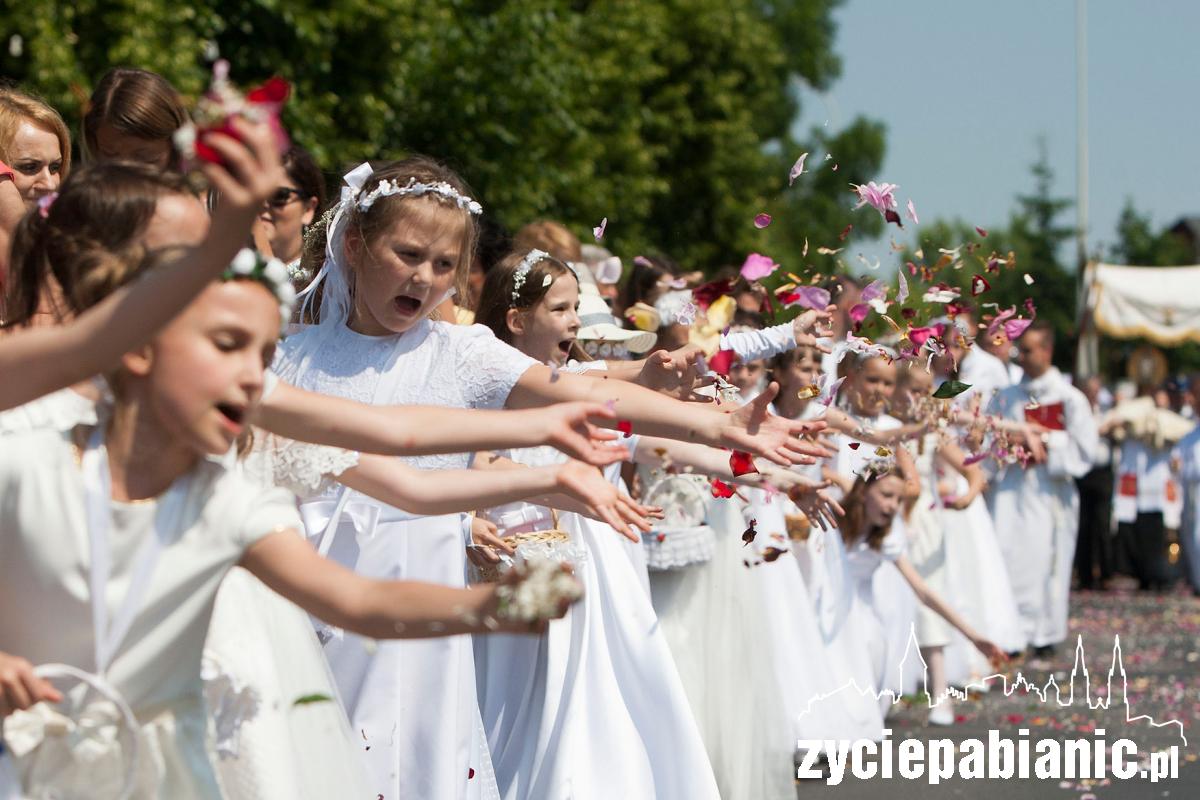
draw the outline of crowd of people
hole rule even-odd
[[[1104,408],[1096,383],[1079,389],[1053,365],[1054,328],[957,303],[939,318],[872,341],[858,335],[864,314],[889,308],[888,289],[847,275],[810,275],[793,319],[769,323],[763,286],[735,267],[709,277],[660,256],[620,257],[551,220],[531,220],[510,236],[454,170],[423,156],[353,168],[334,194],[310,154],[249,113],[202,135],[214,159],[185,162],[177,133],[190,117],[175,88],[155,73],[121,67],[98,81],[80,126],[82,164],[72,163],[71,131],[54,109],[17,87],[0,90],[0,599],[1,796],[220,798],[792,798],[797,740],[880,738],[895,697],[922,691],[932,725],[954,724],[952,687],[976,685],[1028,651],[1041,656],[1066,639],[1073,564],[1084,587],[1115,572],[1113,541],[1146,589],[1167,585],[1165,528],[1194,525],[1170,515],[1200,488],[1200,440],[1189,421],[1149,399]],[[1100,508],[1108,496],[1122,528],[1115,540]]]

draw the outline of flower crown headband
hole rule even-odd
[[[510,300],[510,307],[516,307],[519,300],[520,293],[532,268],[539,262],[550,257],[548,253],[534,248],[525,255],[514,272],[513,281],[513,287]],[[548,286],[554,281],[554,275],[547,274],[543,280],[542,289]]]
[[[236,255],[230,265],[220,276],[221,281],[244,280],[254,280],[266,287],[278,301],[281,320],[281,332],[285,330],[292,318],[296,294],[289,278],[286,266],[279,259],[273,258],[268,260],[254,250],[243,248]]]

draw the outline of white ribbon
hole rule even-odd
[[[343,176],[344,184],[341,189],[340,199],[326,230],[325,262],[306,288],[296,296],[300,300],[303,316],[307,314],[314,300],[318,286],[325,282],[319,321],[331,320],[339,325],[348,319],[351,303],[348,280],[345,267],[340,261],[344,250],[344,232],[346,215],[363,187],[374,171],[369,162],[364,162]]]
[[[369,540],[375,533],[381,510],[378,504],[362,500],[350,501],[351,493],[347,487],[342,487],[336,500],[332,501],[319,501],[304,503],[300,509],[305,528],[309,531],[322,531],[317,541],[317,550],[320,555],[327,556],[339,529],[343,518],[347,518],[360,545]]]

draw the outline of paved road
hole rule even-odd
[[[797,781],[800,800],[883,798],[894,800],[966,797],[983,799],[1019,797],[1023,800],[1138,800],[1142,798],[1200,798],[1200,624],[1200,600],[1179,591],[1163,597],[1122,591],[1105,593],[1077,592],[1072,597],[1071,640],[1053,659],[1025,661],[1017,667],[1027,680],[1040,686],[1053,675],[1067,700],[1076,635],[1082,635],[1094,701],[1103,697],[1116,634],[1120,637],[1130,718],[1148,714],[1156,723],[1175,719],[1181,724],[1155,727],[1145,720],[1126,721],[1119,671],[1112,681],[1112,709],[1091,711],[1081,699],[1084,689],[1082,678],[1076,680],[1075,705],[1061,708],[1053,699],[1043,705],[1036,695],[1020,688],[1007,697],[1000,687],[956,705],[957,724],[947,729],[925,724],[926,706],[903,702],[890,721],[893,742],[908,737],[924,739],[947,738],[957,742],[974,737],[986,742],[991,728],[1004,738],[1018,739],[1017,729],[1028,729],[1030,741],[1040,738],[1096,738],[1092,731],[1102,727],[1108,746],[1121,737],[1136,742],[1140,753],[1178,745],[1178,777],[1153,783],[1147,780],[967,780],[956,777],[932,787],[926,779],[861,780],[849,775],[839,787],[812,780]]]

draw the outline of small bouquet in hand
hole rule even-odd
[[[193,119],[176,131],[173,138],[176,148],[188,162],[203,161],[221,164],[221,155],[205,144],[205,136],[216,131],[235,138],[240,138],[229,122],[235,117],[240,116],[252,121],[266,123],[272,128],[281,155],[289,147],[290,141],[279,120],[280,112],[290,93],[290,86],[285,80],[275,77],[244,95],[228,80],[229,63],[223,59],[214,63],[212,84],[209,89],[199,100],[193,112]]]
[[[514,581],[502,583],[496,590],[499,602],[498,617],[502,620],[512,622],[523,622],[533,624],[562,616],[563,608],[582,597],[584,586],[560,563],[547,558],[527,559],[519,569],[519,577]]]

